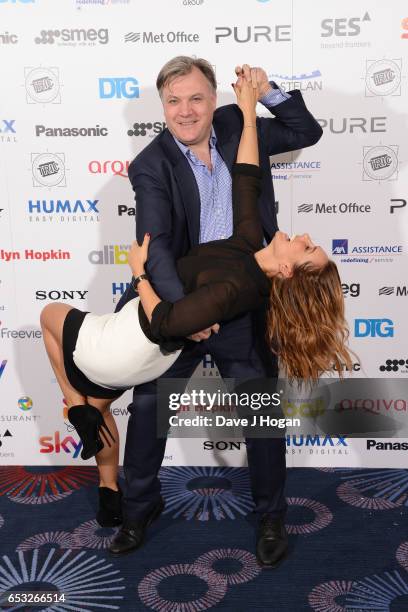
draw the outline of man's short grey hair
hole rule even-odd
[[[162,94],[163,88],[176,78],[180,76],[184,76],[190,73],[194,67],[201,71],[209,83],[214,93],[216,92],[217,84],[214,70],[211,64],[206,60],[202,58],[194,58],[187,56],[177,56],[166,63],[159,72],[156,82],[156,86],[161,98]]]

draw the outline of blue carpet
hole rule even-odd
[[[277,570],[260,570],[253,554],[255,541],[248,473],[245,468],[164,467],[160,472],[167,510],[150,529],[144,547],[131,555],[117,559],[111,558],[106,550],[115,530],[99,528],[94,519],[96,506],[96,469],[85,467],[41,468],[40,467],[0,467],[0,594],[29,590],[65,593],[67,601],[34,607],[26,605],[7,608],[20,610],[91,611],[115,610],[177,612],[195,612],[200,610],[297,612],[308,609],[318,612],[367,611],[408,612],[408,470],[378,469],[289,469],[287,487],[288,504],[287,527],[290,534],[290,554]]]

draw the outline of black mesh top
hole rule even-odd
[[[235,164],[233,171],[232,193],[233,213],[233,235],[228,239],[204,243],[190,250],[187,255],[177,260],[177,270],[187,295],[173,304],[162,300],[154,309],[149,331],[147,320],[141,311],[140,320],[146,335],[161,345],[166,351],[181,347],[187,336],[221,322],[231,319],[248,311],[267,305],[270,288],[270,282],[258,265],[253,254],[263,247],[263,232],[258,212],[257,201],[260,190],[260,170],[258,166],[246,164]]]

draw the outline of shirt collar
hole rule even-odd
[[[194,154],[187,145],[181,142],[172,134],[173,139],[181,151],[186,157],[192,161],[199,161]],[[217,139],[214,128],[212,125],[210,134],[209,143],[210,149],[215,149],[217,141]]]

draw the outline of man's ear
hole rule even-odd
[[[280,263],[279,266],[279,271],[278,275],[282,278],[289,278],[293,276],[293,268],[294,267],[289,264],[285,263]]]

